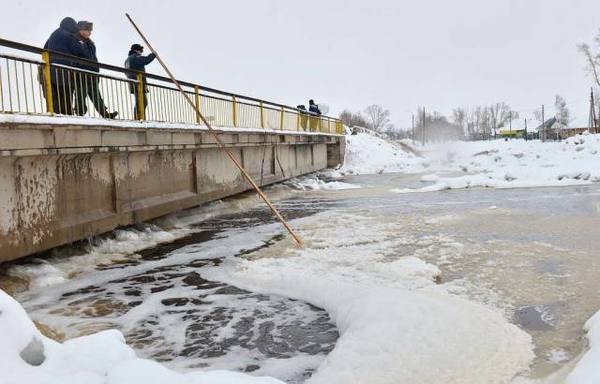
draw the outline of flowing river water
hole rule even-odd
[[[124,229],[83,244],[66,247],[49,253],[44,260],[27,258],[6,267],[1,281],[27,281],[30,287],[14,294],[34,320],[52,328],[59,338],[68,338],[117,327],[141,356],[156,359],[176,369],[221,368],[270,375],[295,384],[307,380],[336,345],[339,334],[328,313],[312,304],[276,295],[261,294],[202,277],[204,268],[217,268],[228,259],[277,257],[293,245],[254,196],[243,195],[136,227]],[[584,322],[600,308],[600,236],[600,190],[599,186],[517,189],[472,189],[423,193],[394,194],[390,189],[421,187],[420,175],[383,174],[377,175],[347,176],[343,181],[363,187],[355,189],[302,191],[289,186],[272,186],[269,191],[288,218],[307,220],[326,213],[328,222],[315,223],[313,230],[321,232],[317,240],[308,238],[307,248],[341,240],[328,237],[327,232],[368,233],[365,222],[337,219],[356,212],[383,226],[384,239],[403,236],[403,242],[380,243],[388,258],[416,257],[441,269],[438,284],[446,284],[465,297],[501,312],[510,321],[532,336],[536,356],[528,376],[541,379],[576,360],[585,347]]]

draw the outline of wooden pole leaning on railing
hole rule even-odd
[[[230,159],[240,171],[244,177],[252,186],[284,227],[291,235],[297,246],[301,247],[303,243],[299,236],[295,233],[291,227],[279,212],[273,205],[268,198],[252,178],[224,144],[218,135],[209,123],[189,97],[161,58],[132,19],[129,14],[125,13],[127,18],[145,43],[154,55],[177,88],[182,94],[189,105],[195,110],[196,114],[206,126],[211,134],[212,134],[219,147],[225,152]]]

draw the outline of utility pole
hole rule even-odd
[[[525,137],[525,141],[527,141],[528,140],[527,135],[528,135],[527,130],[527,118],[525,118],[524,121]]]
[[[509,130],[510,134],[509,134],[512,139],[512,118],[513,114],[512,109],[509,113]]]
[[[546,134],[545,136],[546,131],[545,122],[545,113],[544,104],[542,104],[542,110],[541,108],[542,118],[542,123],[541,127],[542,132],[542,136],[541,138],[544,143]]]

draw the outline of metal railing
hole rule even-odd
[[[67,115],[97,117],[110,117],[106,113],[117,112],[116,120],[146,121],[202,125],[193,108],[188,104],[169,78],[87,60],[7,40],[0,39],[0,47],[41,56],[41,60],[0,52],[0,113],[12,113],[42,115]],[[341,134],[343,129],[341,121],[327,116],[317,115],[288,106],[251,97],[226,92],[184,81],[179,81],[183,88],[209,122],[217,127],[257,128],[261,129],[333,133]]]

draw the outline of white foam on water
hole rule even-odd
[[[76,250],[69,247],[55,249],[45,258],[11,265],[7,270],[6,274],[22,278],[29,282],[32,289],[64,283],[69,280],[94,271],[99,265],[111,265],[125,261],[134,261],[139,259],[138,252],[144,249],[151,248],[163,243],[168,243],[197,231],[192,225],[218,216],[241,212],[256,207],[260,202],[255,195],[243,195],[234,198],[212,202],[199,207],[168,215],[138,227],[130,227],[115,230],[107,236],[103,236],[93,239],[91,244]]]
[[[357,189],[362,186],[353,184],[335,180],[323,180],[316,175],[310,175],[308,176],[303,176],[292,179],[283,183],[291,187],[302,191],[323,190],[336,190]]]
[[[210,279],[222,280],[253,291],[281,295],[309,302],[327,310],[338,327],[340,338],[333,351],[308,382],[313,383],[426,383],[433,382],[456,383],[508,383],[517,375],[526,371],[533,358],[531,339],[529,335],[507,321],[500,313],[450,293],[433,282],[440,272],[437,268],[414,257],[395,258],[388,252],[404,241],[395,228],[362,215],[335,212],[293,221],[307,243],[304,250],[289,249],[276,257],[271,252],[265,251],[266,258],[258,251],[245,260],[231,259],[222,267],[213,268],[206,274]]]
[[[561,348],[556,348],[558,349],[553,349],[548,352],[547,356],[548,360],[556,364],[561,364],[566,362],[570,360],[571,358],[570,354],[568,352]]]

